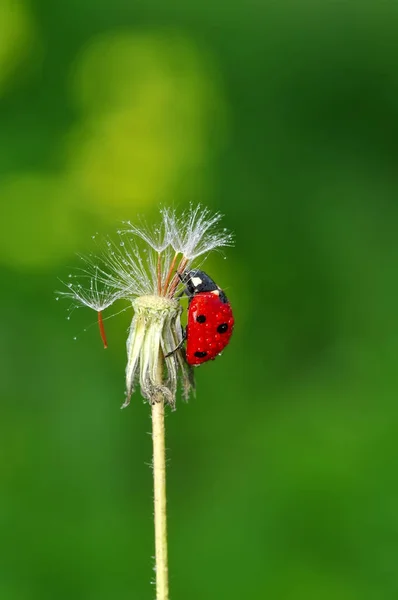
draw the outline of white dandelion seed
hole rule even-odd
[[[80,269],[81,275],[76,283],[64,283],[68,289],[67,291],[61,291],[57,292],[61,296],[72,299],[77,306],[81,305],[90,308],[96,312],[100,312],[105,310],[121,297],[121,290],[114,286],[110,279],[105,279],[105,273],[98,265],[94,265],[87,262],[87,269]],[[77,279],[78,275],[72,275],[73,279]],[[89,282],[87,286],[87,279]]]
[[[136,226],[129,221],[124,221],[123,224],[128,227],[120,233],[132,234],[140,238],[157,252],[162,253],[171,243],[172,236],[174,235],[174,231],[171,226],[173,220],[172,217],[172,211],[167,208],[162,208],[160,211],[162,218],[161,222],[152,227],[150,227],[141,217],[140,225]]]
[[[233,245],[234,235],[225,229],[220,230],[216,227],[224,216],[217,212],[213,214],[210,210],[199,205],[195,207],[191,205],[188,211],[184,212],[178,219],[174,213],[166,215],[168,220],[171,233],[171,244],[176,253],[180,253],[190,261],[202,255],[219,248]]]
[[[106,267],[106,278],[115,289],[119,289],[121,297],[131,299],[138,296],[156,294],[157,286],[156,270],[154,266],[154,259],[152,251],[149,255],[147,251],[143,256],[136,244],[134,238],[125,238],[122,245],[112,241],[108,237],[106,247],[102,253],[102,259]]]
[[[130,221],[124,222],[126,228],[118,231],[118,241],[106,237],[98,251],[98,256],[80,257],[84,264],[79,270],[80,281],[77,274],[72,276],[72,281],[65,284],[68,289],[59,295],[73,299],[74,303],[97,311],[101,336],[106,348],[106,340],[101,313],[119,299],[126,299],[132,302],[134,313],[127,341],[126,400],[123,406],[127,406],[138,381],[143,396],[152,404],[162,399],[171,406],[175,405],[178,375],[182,382],[184,396],[187,398],[194,387],[192,367],[187,364],[182,347],[183,335],[180,319],[182,308],[176,297],[181,277],[197,257],[223,247],[233,245],[233,235],[226,230],[218,228],[222,215],[200,206],[191,207],[179,216],[174,209],[162,208],[160,223],[152,228],[141,221],[141,226],[133,225]],[[137,243],[138,239],[146,245],[141,250]]]
[[[80,306],[84,306],[96,311],[98,316],[98,322],[100,334],[105,348],[108,346],[104,327],[103,323],[102,312],[112,305],[115,301],[121,298],[121,290],[114,286],[111,280],[106,278],[106,272],[96,263],[91,262],[88,258],[80,257],[86,264],[85,268],[79,269],[80,277],[75,284],[73,280],[79,278],[72,274],[68,275],[71,280],[68,284],[62,282],[68,288],[67,291],[59,291],[58,294],[65,298],[69,298],[73,301],[72,310]]]

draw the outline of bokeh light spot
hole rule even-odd
[[[176,199],[180,193],[185,198],[194,178],[203,175],[203,168],[223,137],[225,113],[220,86],[209,58],[188,39],[174,33],[118,34],[104,36],[87,47],[76,64],[71,82],[73,96],[83,115],[83,121],[71,136],[68,152],[70,173],[74,180],[92,202],[95,209],[117,218],[127,215],[127,210]]]
[[[0,1],[0,96],[6,87],[10,79],[19,63],[30,55],[33,46],[36,46],[37,40],[35,26],[32,18],[23,1],[7,0]]]

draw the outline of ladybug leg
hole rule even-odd
[[[170,352],[165,355],[165,358],[167,358],[173,355],[174,353],[180,349],[186,340],[186,329],[183,329],[182,336],[182,338],[179,344]]]

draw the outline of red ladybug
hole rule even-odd
[[[214,360],[227,345],[231,337],[234,325],[233,313],[229,302],[225,294],[207,274],[199,270],[192,270],[184,273],[182,279],[186,286],[185,292],[189,298],[188,317],[186,336],[187,343],[186,350],[186,359],[189,365],[199,365],[209,360]]]

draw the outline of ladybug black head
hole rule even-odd
[[[214,292],[218,294],[222,302],[226,303],[228,301],[224,293],[210,277],[204,272],[200,270],[192,270],[185,272],[181,279],[186,287],[186,294],[191,298],[195,295],[202,292]]]

